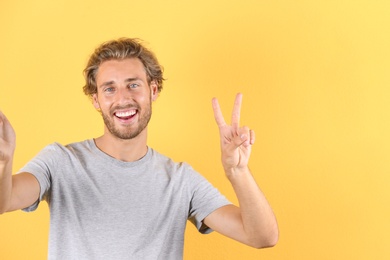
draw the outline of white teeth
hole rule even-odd
[[[136,110],[130,110],[132,111],[121,112],[117,112],[114,114],[118,117],[125,117],[134,116],[132,115],[136,114]]]

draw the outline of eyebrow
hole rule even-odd
[[[107,86],[113,85],[114,83],[114,81],[110,81],[102,83],[99,87],[100,88]]]
[[[106,81],[108,82],[104,82],[98,87],[101,88],[102,88],[106,86],[110,86],[115,84],[115,81]],[[124,81],[127,83],[136,81],[140,81],[141,79],[138,77],[134,77],[136,78],[128,78]]]

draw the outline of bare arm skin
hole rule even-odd
[[[216,99],[213,99],[213,106],[215,118],[220,131],[221,143],[222,163],[227,177],[234,189],[239,202],[239,207],[231,205],[223,207],[215,211],[204,219],[204,223],[216,231],[227,236],[246,244],[258,248],[268,247],[275,245],[278,239],[278,229],[275,217],[264,195],[258,187],[250,172],[248,165],[251,149],[251,147],[255,140],[254,131],[250,130],[246,127],[239,127],[240,112],[242,97],[240,93],[236,98],[232,118],[232,125],[227,125],[223,117]],[[29,173],[23,173],[16,175],[12,175],[12,164],[15,147],[15,133],[8,119],[0,111],[0,214],[6,212],[24,208],[29,206],[38,200],[40,189],[39,184],[35,177]]]
[[[40,190],[39,183],[33,175],[28,173],[23,173],[16,175],[12,175],[12,169],[13,157],[15,149],[15,133],[10,123],[4,114],[0,110],[0,214],[11,211],[28,207],[38,200]]]
[[[225,206],[218,209],[204,219],[204,223],[214,230],[224,235],[243,243],[256,248],[261,248],[274,246],[277,243],[279,234],[277,222],[273,212],[263,193],[259,188],[252,175],[249,169],[248,164],[251,151],[251,147],[255,141],[255,133],[247,127],[239,127],[242,94],[237,94],[234,105],[231,125],[227,125],[220,109],[217,99],[212,100],[215,120],[219,128],[221,148],[221,157],[222,163],[225,173],[233,188],[239,202],[239,207],[232,205]]]

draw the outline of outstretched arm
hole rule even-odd
[[[16,175],[12,175],[12,169],[13,157],[15,149],[15,133],[10,123],[4,114],[0,110],[0,214],[29,206],[33,204],[38,198],[40,189],[39,184],[35,177],[29,173],[23,173]]]
[[[255,133],[247,127],[240,127],[240,114],[242,99],[242,94],[237,94],[234,105],[232,116],[231,125],[226,124],[217,100],[215,97],[212,101],[215,119],[219,128],[221,149],[221,157],[223,168],[228,179],[231,183],[236,194],[239,203],[239,207],[231,205],[219,208],[204,219],[204,223],[214,230],[218,232],[248,245],[258,248],[269,247],[275,245],[278,239],[278,228],[276,219],[272,210],[264,195],[256,183],[248,167],[248,163],[251,152],[251,148],[255,141]]]

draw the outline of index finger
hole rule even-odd
[[[219,128],[226,125],[226,123],[222,114],[217,98],[213,98],[212,101],[212,105],[214,113],[214,117]]]
[[[240,93],[239,92],[236,96],[233,109],[232,115],[232,119],[231,123],[234,129],[238,129],[240,121],[240,115],[242,100],[242,94]]]

